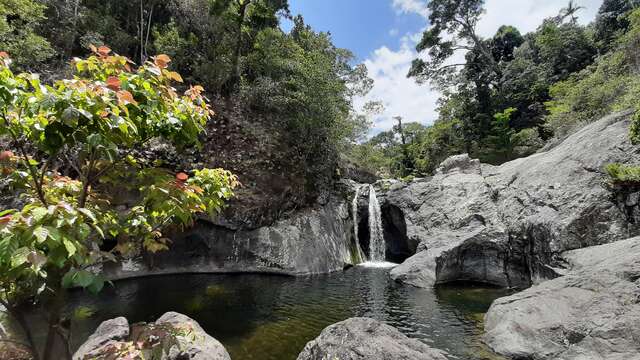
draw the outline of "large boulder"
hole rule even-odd
[[[640,237],[627,240],[568,252],[564,257],[571,267],[567,275],[541,284],[514,295],[496,300],[485,317],[485,342],[497,352],[511,358],[544,360],[558,359],[567,360],[590,359],[627,360],[640,359]]]
[[[306,275],[332,272],[342,270],[359,262],[352,233],[353,229],[350,213],[350,206],[347,202],[334,199],[325,205],[299,211],[295,214],[270,226],[249,230],[234,228],[219,222],[200,221],[194,228],[183,234],[178,236],[171,246],[171,251],[157,254],[151,258],[138,258],[118,263],[105,265],[104,272],[110,279],[119,279],[160,274],[185,273],[239,273],[243,272],[294,275]]]
[[[410,339],[391,326],[369,318],[352,318],[328,327],[314,340],[309,342],[297,358],[299,360],[324,360],[329,359],[352,360],[368,360],[372,359],[397,360],[446,360],[445,351],[437,350],[417,340]]]
[[[133,355],[130,357],[158,360],[182,360],[186,359],[199,360],[230,360],[230,356],[221,343],[206,333],[196,321],[184,315],[172,312],[162,315],[155,323],[129,325],[128,320],[122,317],[103,322],[96,331],[78,350],[73,356],[73,360],[93,360],[123,358],[127,355]]]
[[[435,284],[461,280],[469,280],[510,287],[525,287],[557,276],[561,262],[557,261],[559,254],[565,251],[621,240],[640,234],[638,222],[630,220],[628,208],[621,208],[620,202],[604,184],[603,166],[610,163],[636,163],[640,161],[640,154],[628,140],[629,112],[612,115],[586,126],[554,147],[528,157],[512,161],[499,166],[484,165],[466,155],[459,155],[446,160],[431,178],[392,188],[384,194],[384,206],[389,204],[401,210],[405,217],[407,237],[420,241],[417,254],[391,272],[393,279],[416,286],[427,287]],[[630,204],[629,200],[621,199],[625,206]],[[630,206],[637,208],[638,200]]]

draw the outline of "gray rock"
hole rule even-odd
[[[126,318],[121,317],[102,322],[94,333],[89,338],[76,352],[73,357],[74,360],[80,360],[97,358],[103,353],[105,349],[125,341],[129,338],[130,332],[129,324]]]
[[[159,274],[186,273],[239,273],[243,272],[284,274],[289,275],[303,275],[325,273],[339,271],[358,262],[355,251],[350,206],[346,201],[333,200],[324,206],[303,210],[287,219],[278,222],[273,225],[253,230],[234,229],[204,221],[199,222],[194,228],[179,236],[171,245],[171,251],[156,254],[151,262],[139,258],[115,264],[107,264],[103,270],[111,280]]]
[[[346,360],[369,360],[373,359],[386,360],[446,360],[446,352],[432,348],[418,340],[410,339],[391,326],[369,318],[352,318],[333,325],[324,329],[316,339],[308,343],[298,357],[298,360],[331,360],[335,359]]]
[[[640,156],[628,139],[629,113],[621,113],[604,118],[583,128],[555,147],[528,157],[512,161],[499,166],[484,165],[466,155],[461,155],[445,160],[432,178],[389,190],[383,196],[383,206],[395,206],[405,215],[407,238],[419,239],[418,253],[391,272],[391,276],[398,281],[421,287],[428,287],[438,283],[462,280],[470,280],[511,287],[525,287],[558,276],[558,255],[564,251],[602,244],[624,239],[640,234],[637,222],[628,221],[628,217],[614,201],[610,190],[603,185],[605,177],[601,169],[611,162],[640,163]],[[635,202],[632,197],[627,203]]]
[[[78,350],[73,356],[74,360],[113,358],[118,348],[134,348],[134,351],[140,351],[145,358],[159,360],[183,360],[187,359],[200,360],[230,360],[230,356],[221,343],[206,333],[196,321],[184,315],[173,312],[168,312],[160,317],[154,324],[135,324],[130,326],[127,320],[122,317],[103,322],[96,331]],[[136,345],[140,343],[145,344],[141,347]],[[166,330],[168,325],[171,330]],[[157,349],[162,349],[159,353]]]
[[[567,252],[564,257],[572,267],[567,275],[541,284],[514,295],[496,300],[485,317],[485,342],[497,352],[511,358],[544,360],[549,359],[576,360],[580,359],[627,360],[640,359],[640,238],[636,237],[629,240]]]
[[[195,360],[230,360],[230,356],[220,342],[209,335],[204,331],[196,321],[182,314],[174,312],[168,312],[161,316],[156,322],[156,324],[169,324],[177,328],[189,328],[194,335],[195,341],[181,341],[179,345],[176,345],[171,348],[168,360],[192,359]]]

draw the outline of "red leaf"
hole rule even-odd
[[[164,54],[160,54],[153,58],[154,60],[155,65],[162,69],[167,68],[168,65],[171,61],[170,57]]]
[[[121,90],[116,93],[117,99],[118,97],[119,104],[124,105],[128,104],[132,104],[136,105],[138,104],[133,97],[133,96],[130,92],[125,90]]]
[[[5,224],[11,221],[12,217],[11,215],[5,215],[7,216],[0,217],[0,224]]]
[[[121,84],[120,80],[116,77],[114,76],[110,76],[107,80],[107,87],[112,90],[115,91],[119,91],[120,89]]]
[[[14,155],[12,151],[6,150],[1,152],[0,153],[0,161],[7,161],[11,159]]]
[[[8,53],[4,51],[0,51],[0,58],[6,59],[4,58],[9,58],[9,54]]]
[[[107,56],[111,51],[111,49],[109,47],[105,46],[100,46],[97,50],[98,54],[102,56]]]
[[[181,182],[183,182],[187,181],[189,177],[186,173],[181,172],[176,175],[176,179]]]

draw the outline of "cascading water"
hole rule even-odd
[[[368,261],[364,253],[361,248],[359,240],[359,228],[358,209],[358,205],[360,193],[361,186],[357,186],[356,188],[354,197],[352,203],[352,208],[354,224],[354,229],[356,248],[357,254],[361,262],[364,262]]]
[[[369,203],[368,207],[369,215],[369,230],[370,234],[369,249],[370,262],[385,262],[385,254],[386,246],[383,233],[381,211],[374,187],[370,184],[369,189]]]

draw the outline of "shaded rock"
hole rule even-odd
[[[419,239],[418,253],[403,265],[393,270],[391,276],[395,279],[415,286],[426,287],[439,283],[463,280],[470,280],[507,287],[524,287],[558,276],[557,268],[563,265],[557,256],[564,251],[602,244],[624,239],[640,234],[638,223],[629,219],[615,202],[610,190],[602,184],[606,176],[601,172],[604,166],[612,162],[629,163],[640,163],[640,156],[628,139],[629,112],[610,116],[586,126],[552,149],[497,166],[485,165],[463,154],[445,160],[432,178],[389,189],[384,195],[383,206],[396,206],[405,216],[407,238]],[[624,199],[624,204],[635,202],[633,196]]]
[[[196,321],[184,315],[173,312],[168,312],[160,317],[155,323],[129,325],[128,321],[122,317],[103,322],[96,331],[78,350],[73,356],[73,360],[108,359],[124,357],[128,354],[141,354],[145,359],[162,360],[184,360],[188,359],[201,360],[230,360],[230,356],[220,342],[206,333]]]
[[[387,360],[446,360],[446,352],[432,348],[418,340],[410,339],[394,328],[381,322],[367,318],[352,318],[333,325],[324,329],[316,339],[308,343],[298,357],[298,360],[324,360],[328,359],[355,360],[382,359]]]
[[[194,228],[179,236],[171,245],[171,251],[157,254],[151,259],[138,258],[122,263],[105,265],[104,272],[110,279],[118,279],[158,274],[185,273],[235,273],[239,272],[268,273],[291,275],[303,275],[325,273],[341,270],[358,262],[354,249],[353,228],[350,215],[350,207],[346,202],[334,200],[324,206],[303,210],[288,219],[280,221],[271,226],[250,230],[235,229],[201,220]]]
[[[541,284],[514,295],[496,300],[485,317],[485,342],[498,353],[517,359],[561,359],[565,360],[590,359],[625,360],[640,359],[640,238],[636,237],[629,240],[567,252],[564,257],[571,267],[567,275]]]

